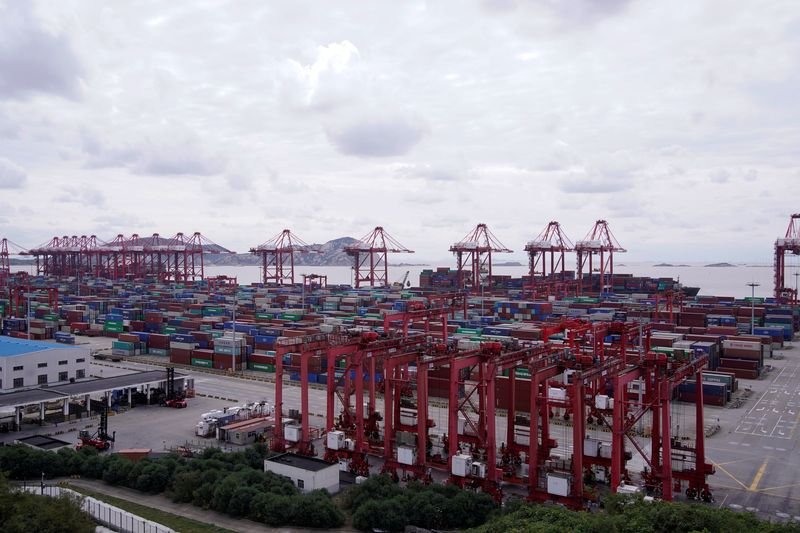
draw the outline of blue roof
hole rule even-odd
[[[52,349],[58,349],[69,348],[69,346],[46,342],[36,341],[32,341],[21,339],[0,336],[0,357],[14,356],[41,351]]]

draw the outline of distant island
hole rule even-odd
[[[515,261],[508,261],[510,262],[494,263],[493,262],[493,266],[502,267],[516,267],[523,266],[523,264],[519,262]]]
[[[419,263],[399,263],[395,264],[389,264],[389,266],[396,267],[409,267],[430,266],[429,264]]]
[[[733,267],[737,266],[726,262],[722,262],[720,263],[714,263],[706,265],[703,266],[707,267]]]
[[[676,264],[678,265],[667,263],[659,263],[652,266],[657,267],[687,267],[690,265],[682,264]],[[709,266],[715,266],[713,265],[706,265]]]

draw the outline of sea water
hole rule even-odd
[[[752,289],[747,285],[753,282],[761,284],[755,289],[755,296],[760,297],[772,296],[773,288],[773,270],[771,265],[736,265],[728,267],[712,267],[697,263],[683,263],[679,266],[665,267],[652,262],[633,262],[615,266],[616,273],[657,278],[666,277],[677,279],[685,286],[700,287],[700,295],[730,296],[739,298],[750,296]],[[302,279],[302,274],[311,274],[326,275],[328,284],[353,284],[353,268],[346,266],[309,266],[295,265],[295,281],[299,283]],[[261,271],[259,266],[205,266],[206,276],[226,275],[236,277],[239,284],[248,284],[260,281]],[[393,266],[389,265],[389,282],[399,282],[408,270],[411,286],[418,286],[420,273],[426,269],[435,269],[435,266]],[[493,266],[493,273],[499,275],[522,276],[528,273],[528,266]],[[787,284],[792,285],[797,278],[790,271],[786,275]]]

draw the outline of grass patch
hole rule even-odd
[[[89,496],[149,520],[159,523],[181,533],[234,533],[229,530],[210,524],[199,522],[195,520],[156,509],[119,498],[111,496],[78,486],[68,484],[69,488],[84,495]]]

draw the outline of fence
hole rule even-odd
[[[35,494],[41,494],[52,497],[66,496],[80,502],[82,510],[90,514],[97,523],[124,533],[176,533],[175,531],[155,522],[150,521],[91,497],[83,495],[75,491],[57,486],[44,485],[44,487],[38,486],[28,486],[19,488]]]

